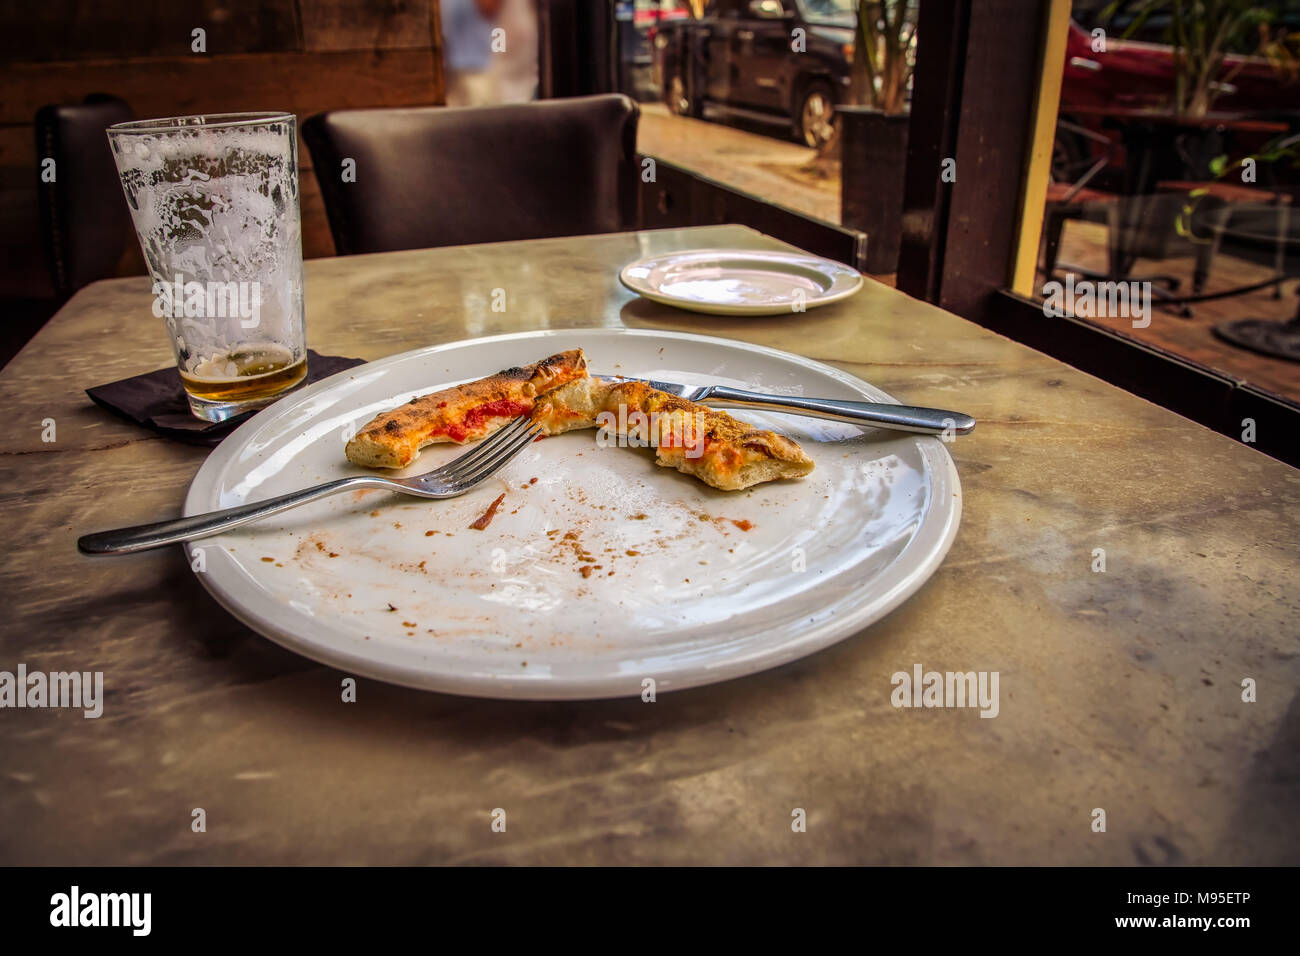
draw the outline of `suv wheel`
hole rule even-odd
[[[833,137],[835,118],[834,101],[830,86],[822,81],[814,81],[806,86],[799,99],[793,125],[796,139],[804,145],[813,148],[818,148]]]

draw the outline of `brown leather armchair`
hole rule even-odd
[[[498,106],[463,108],[432,107],[330,111],[310,117],[301,128],[321,187],[336,251],[341,255],[488,242],[611,232],[636,227],[638,187],[636,136],[639,108],[627,96],[613,94]]]
[[[134,119],[127,102],[112,96],[96,93],[77,105],[45,105],[35,116],[38,188],[40,201],[41,231],[55,292],[61,302],[90,282],[119,274],[119,262],[133,243],[134,231],[105,131],[109,125]],[[41,175],[45,159],[55,160],[53,182],[47,182]]]

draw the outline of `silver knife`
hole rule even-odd
[[[718,408],[750,408],[778,411],[817,418],[888,429],[935,435],[950,434],[969,434],[975,427],[975,418],[962,413],[940,409],[891,404],[812,398],[798,396],[757,393],[721,385],[689,386],[668,382],[630,377],[601,375],[596,377],[606,381],[641,381],[656,389],[690,401]]]

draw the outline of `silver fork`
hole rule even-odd
[[[525,416],[517,419],[467,453],[436,469],[421,475],[398,479],[367,475],[344,478],[270,499],[196,516],[90,534],[79,538],[78,547],[82,553],[93,555],[131,553],[212,535],[340,492],[364,488],[383,489],[425,498],[442,499],[464,494],[500,470],[529,445],[540,431],[540,427]]]

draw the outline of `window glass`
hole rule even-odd
[[[1300,271],[1300,217],[1295,213],[1300,177],[1300,3],[1229,4],[1217,31],[1178,29],[1174,3],[1155,4],[1144,0],[1111,4],[1078,0],[1070,26],[1036,282],[1046,314],[1071,314],[1295,401],[1300,401],[1300,322],[1296,322]]]

